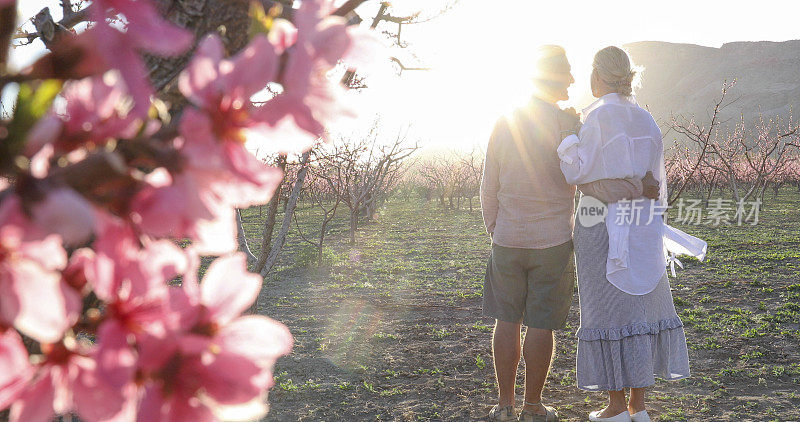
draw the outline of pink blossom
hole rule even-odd
[[[134,101],[134,115],[145,116],[150,104],[150,100],[153,90],[149,83],[148,73],[139,55],[141,50],[164,56],[176,55],[190,47],[193,38],[191,33],[175,26],[162,18],[150,0],[96,0],[93,15],[95,20],[102,23],[97,26],[94,32],[96,44],[106,58],[109,68],[118,68]],[[126,32],[121,32],[106,23],[106,12],[109,8],[125,16],[127,23]]]
[[[112,324],[121,331],[137,336],[145,332],[157,335],[165,335],[168,325],[166,304],[169,299],[169,289],[167,281],[184,272],[187,265],[186,258],[178,247],[168,240],[148,241],[142,245],[130,226],[116,220],[109,219],[103,223],[94,246],[97,255],[90,259],[91,264],[87,265],[87,278],[97,297],[106,303],[107,319],[103,324]],[[100,332],[104,331],[102,324]]]
[[[11,406],[10,422],[22,421],[26,422],[49,421],[56,415],[67,414],[74,411],[84,420],[89,421],[131,420],[133,416],[134,392],[132,385],[121,389],[108,384],[97,372],[97,364],[87,351],[75,346],[59,343],[43,347],[46,359],[36,370],[36,374]]]
[[[131,227],[113,218],[103,222],[94,246],[97,252],[95,256],[88,251],[84,254],[85,274],[97,297],[105,302],[105,313],[97,333],[97,347],[95,355],[98,375],[114,388],[123,389],[130,388],[136,366],[136,356],[130,340],[142,341],[151,338],[167,343],[176,341],[168,338],[169,332],[178,325],[169,307],[171,290],[166,282],[186,270],[187,260],[179,248],[168,240],[147,241],[141,246]]]
[[[173,178],[164,171],[152,175],[146,180],[153,181],[157,176],[171,181],[168,185],[160,182],[147,186],[140,191],[132,202],[131,208],[139,221],[140,228],[151,235],[178,238],[188,237],[193,240],[192,248],[202,254],[220,255],[236,249],[236,230],[234,209],[219,196],[230,183],[230,175],[222,172],[205,172],[188,169]],[[271,190],[264,193],[267,198],[272,194]]]
[[[250,99],[253,95],[266,88],[276,75],[278,64],[275,48],[265,36],[256,36],[245,49],[229,59],[225,58],[224,46],[218,36],[212,35],[203,40],[199,47],[196,55],[185,71],[180,75],[179,84],[180,90],[199,111],[187,110],[193,112],[183,117],[189,124],[183,126],[182,132],[186,140],[186,148],[198,147],[194,149],[206,158],[208,155],[206,150],[209,143],[225,144],[232,143],[241,146],[247,141],[269,141],[272,134],[271,126],[252,113],[257,109]],[[228,158],[228,163],[220,162],[215,167],[235,165],[230,169],[237,171],[236,158]],[[199,142],[194,139],[198,136],[202,137]],[[260,69],[255,73],[252,69]],[[197,157],[190,155],[190,159]]]
[[[162,17],[150,0],[96,0],[98,11],[112,9],[126,17],[127,22],[125,34],[130,38],[133,44],[149,52],[165,56],[180,54],[187,49],[192,41],[192,36],[190,32],[174,25]]]
[[[47,193],[44,199],[38,202],[33,206],[32,213],[34,222],[45,231],[55,233],[61,236],[64,243],[71,246],[79,245],[85,243],[92,234],[94,223],[94,211],[88,202],[74,191],[68,188],[57,188]]]
[[[15,1],[17,0],[0,0],[0,7],[6,7],[6,6],[15,4]]]
[[[331,81],[327,74],[338,62],[348,56],[359,57],[351,53],[358,51],[352,47],[356,44],[366,45],[364,33],[348,28],[344,18],[329,15],[330,2],[304,1],[294,15],[296,30],[289,24],[284,22],[276,26],[276,34],[271,36],[281,48],[287,49],[288,59],[282,73],[281,83],[285,91],[267,103],[260,111],[261,116],[273,125],[286,125],[289,117],[297,128],[308,133],[313,139],[323,135],[326,127],[337,117],[352,114],[349,109],[341,105],[343,89],[337,81]]]
[[[216,138],[207,118],[197,110],[185,110],[181,126],[182,137],[185,141],[180,149],[186,159],[184,171],[199,183],[203,183],[223,202],[239,208],[243,208],[268,202],[282,178],[282,173],[277,169],[269,166],[257,159],[241,144],[228,138]]]
[[[21,72],[34,79],[48,79],[53,78],[65,80],[70,79],[81,79],[102,74],[108,69],[105,58],[98,52],[94,43],[94,29],[89,28],[76,35],[55,38],[49,45],[50,53],[43,56],[30,66]]]
[[[207,355],[188,354],[176,352],[169,356],[164,366],[150,378],[150,382],[145,386],[138,417],[140,421],[208,421],[217,420],[216,414],[220,414],[231,408],[257,401],[251,408],[256,410],[240,416],[236,420],[251,420],[256,419],[266,413],[266,407],[262,401],[262,395],[266,388],[259,368],[251,361],[231,354]]]
[[[84,291],[86,287],[88,279],[87,272],[91,271],[91,265],[93,264],[94,252],[88,248],[82,248],[73,252],[70,257],[67,266],[62,272],[62,277],[65,283],[78,292]]]
[[[179,83],[180,90],[194,105],[208,113],[218,137],[222,139],[240,140],[240,130],[254,124],[248,114],[251,106],[250,97],[266,87],[276,75],[278,63],[274,47],[264,35],[257,35],[244,50],[229,58],[225,58],[225,49],[218,35],[209,35],[201,42],[196,53],[191,62],[180,76]]]
[[[167,345],[146,339],[142,342],[140,363],[142,372],[148,374],[151,382],[147,387],[141,407],[140,420],[180,420],[187,414],[200,420],[211,420],[212,416],[236,412],[241,419],[255,419],[266,413],[264,392],[272,385],[271,369],[276,359],[290,351],[292,342],[291,335],[283,324],[262,316],[239,316],[255,300],[262,282],[261,276],[245,272],[245,255],[238,253],[219,258],[210,265],[200,286],[179,291],[172,305],[182,313],[183,334],[177,342]],[[184,283],[197,283],[187,279]]]
[[[33,374],[33,369],[29,362],[28,354],[18,333],[12,329],[5,329],[0,335],[0,409],[5,409],[17,398]]]
[[[153,90],[141,54],[178,55],[191,45],[192,35],[163,19],[151,0],[93,0],[93,27],[80,35],[70,51],[84,51],[88,44],[98,51],[87,53],[85,65],[55,69],[59,56],[38,63],[31,71],[66,78],[113,69],[103,75],[68,83],[64,89],[64,114],[50,113],[29,132],[25,153],[31,159],[30,174],[12,178],[0,203],[0,409],[11,407],[11,421],[50,421],[54,415],[75,413],[84,421],[172,421],[253,420],[267,413],[266,395],[272,384],[275,360],[290,352],[293,340],[285,325],[261,315],[241,315],[257,298],[263,278],[247,271],[245,256],[236,250],[235,208],[268,202],[283,174],[258,160],[244,146],[258,140],[262,149],[303,150],[336,118],[349,112],[340,104],[342,87],[326,75],[342,61],[349,61],[362,38],[339,17],[329,17],[332,2],[303,1],[295,16],[297,28],[279,20],[269,37],[256,36],[242,52],[228,57],[218,36],[205,39],[177,83],[190,103],[181,116],[178,137],[158,146],[175,153],[176,160],[156,160],[163,166],[152,171],[134,151],[125,150],[135,191],[119,190],[125,206],[90,205],[75,191],[51,183],[49,166],[82,159],[95,148],[104,148],[110,140],[152,135],[146,116]],[[261,107],[253,103],[252,97],[278,78],[284,91]],[[202,283],[196,282],[200,254],[220,254],[206,270]],[[21,334],[40,342],[42,354],[29,358]],[[102,304],[81,314],[83,295],[91,292]],[[92,247],[74,250],[68,261],[64,246],[79,246],[93,236]],[[192,239],[192,247],[181,249],[165,237]],[[94,344],[77,341],[71,329],[93,335]],[[169,281],[180,274],[183,287],[169,286]],[[109,182],[96,190],[113,191]],[[106,20],[121,15],[120,25]],[[15,3],[0,0],[0,6]]]
[[[67,83],[62,94],[66,102],[65,115],[59,115],[53,112],[41,119],[29,133],[26,148],[26,154],[31,157],[45,145],[52,144],[56,152],[65,153],[84,146],[103,146],[112,138],[133,136],[140,125],[140,120],[130,112],[130,104],[126,104],[125,99],[127,94],[116,73],[112,72],[100,77],[93,77]]]
[[[157,236],[189,237],[195,241],[193,246],[202,254],[222,254],[235,250],[235,237],[236,233],[233,207],[245,207],[268,202],[281,178],[281,173],[256,159],[242,144],[251,135],[265,136],[270,133],[270,126],[250,116],[254,106],[249,98],[265,87],[274,75],[277,65],[274,48],[264,36],[258,36],[243,51],[229,59],[224,58],[224,48],[219,38],[212,35],[203,40],[195,56],[179,80],[180,90],[197,107],[184,110],[180,126],[181,137],[175,141],[184,160],[168,174],[164,172],[156,172],[148,178],[149,186],[143,189],[134,200],[131,209],[145,232]]]
[[[81,304],[80,295],[62,280],[60,270],[66,266],[67,258],[58,235],[45,235],[24,216],[18,196],[10,195],[0,205],[0,293],[0,321],[13,326],[25,334],[41,342],[54,342],[59,340],[66,329],[73,325],[77,319]]]

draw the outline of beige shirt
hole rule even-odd
[[[559,245],[571,239],[574,220],[574,206],[575,186],[568,184],[560,168],[560,160],[556,151],[562,139],[561,132],[565,125],[562,113],[555,105],[534,97],[526,106],[515,111],[512,116],[503,117],[497,123],[489,141],[480,192],[482,211],[487,232],[492,236],[493,242],[501,246],[534,249],[541,249]],[[580,186],[582,191],[605,202],[613,202],[623,199],[641,197],[642,187],[640,180],[606,179]]]
[[[574,204],[575,186],[568,184],[560,168],[560,161],[556,151],[561,139],[561,128],[558,120],[560,111],[555,105],[534,97],[527,105],[498,120],[489,141],[480,192],[483,216],[487,232],[491,234],[493,242],[499,246],[535,249],[542,249],[562,244],[570,240],[574,221]]]

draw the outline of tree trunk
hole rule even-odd
[[[241,210],[237,209],[236,208],[237,231],[237,235],[239,246],[239,250],[245,253],[247,257],[248,266],[256,262],[257,258],[252,254],[248,245],[246,236],[243,227],[243,222],[241,214]]]
[[[322,263],[322,257],[324,245],[324,241],[326,233],[328,222],[324,220],[321,227],[319,236],[318,240],[317,263],[319,267]]]
[[[148,70],[152,84],[159,93],[158,97],[170,103],[172,113],[177,113],[187,102],[177,89],[177,77],[186,65],[194,53],[197,44],[204,39],[207,34],[214,33],[219,34],[225,46],[230,53],[236,53],[248,43],[249,13],[249,2],[245,1],[217,0],[157,0],[156,3],[165,18],[180,27],[185,28],[194,33],[195,37],[195,45],[188,51],[182,55],[168,58],[144,55],[145,63]]]
[[[306,151],[302,156],[300,164],[301,168],[299,170],[287,203],[287,207],[285,212],[281,229],[275,241],[275,243],[270,250],[268,258],[263,268],[260,272],[262,276],[266,276],[276,263],[280,255],[280,252],[285,242],[285,240],[290,228],[300,192],[302,188],[307,172],[310,155],[310,151]]]
[[[358,209],[353,209],[350,213],[350,227],[349,229],[350,245],[355,245],[355,232],[357,228],[358,220]]]
[[[709,206],[709,203],[714,191],[714,187],[715,185],[713,183],[709,185],[709,189],[708,190],[707,195],[705,195],[704,206],[707,207]]]
[[[731,178],[731,184],[730,184],[734,202],[738,204],[742,198],[741,198],[739,194],[738,185],[735,179],[735,176],[732,175]]]
[[[322,263],[322,257],[324,245],[324,241],[328,230],[328,227],[330,223],[336,215],[336,212],[340,203],[338,197],[330,210],[325,208],[322,201],[319,202],[320,206],[323,210],[324,215],[323,216],[321,225],[318,237],[317,246],[317,264],[319,267]]]
[[[282,184],[279,184],[270,201],[267,217],[262,235],[262,240],[260,254],[257,262],[254,268],[254,272],[261,273],[264,267],[270,252],[272,240],[281,193],[281,188]],[[285,171],[286,165],[286,155],[280,155],[278,161],[277,166],[282,172]]]

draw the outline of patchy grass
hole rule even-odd
[[[267,421],[323,420],[483,420],[496,397],[491,356],[492,321],[481,316],[482,286],[489,246],[479,211],[443,212],[434,205],[412,199],[390,201],[371,222],[358,229],[356,246],[347,244],[347,223],[344,214],[334,219],[321,266],[315,265],[310,247],[291,232],[282,258],[267,280],[259,304],[260,312],[287,323],[295,337],[294,352],[276,364],[276,386],[270,394],[271,410]],[[676,308],[685,325],[693,377],[673,383],[658,380],[648,397],[653,420],[800,420],[800,226],[800,195],[793,189],[783,189],[775,200],[768,194],[757,226],[676,226],[709,242],[709,253],[705,262],[682,258],[685,268],[671,281]],[[557,333],[556,356],[544,396],[568,420],[585,420],[588,412],[602,407],[604,396],[582,392],[575,387],[575,331],[579,326],[577,298],[570,315],[568,331]],[[254,208],[244,212],[245,230],[251,240],[256,238],[264,217]],[[313,209],[300,208],[297,219],[306,233],[314,232],[319,216]]]

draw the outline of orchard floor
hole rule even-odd
[[[276,384],[270,393],[271,410],[265,421],[448,420],[484,420],[496,397],[490,346],[492,320],[481,316],[482,283],[489,246],[479,211],[442,211],[434,204],[411,199],[390,201],[371,222],[358,230],[356,246],[349,247],[343,218],[336,221],[323,266],[308,265],[310,248],[294,234],[290,236],[280,264],[266,280],[259,302],[259,312],[286,323],[295,337],[293,353],[279,360],[275,369]],[[655,421],[800,420],[800,193],[786,189],[774,201],[769,193],[757,226],[726,227],[680,226],[685,230],[708,241],[710,253],[704,263],[683,260],[686,268],[671,280],[675,304],[685,325],[693,377],[675,382],[658,381],[649,393],[649,411]],[[556,407],[564,420],[586,421],[588,412],[603,407],[604,395],[579,391],[575,386],[575,333],[579,321],[576,292],[567,330],[557,333],[557,353],[544,395],[545,402]],[[244,216],[248,237],[255,240],[259,227],[258,209],[249,209]],[[310,231],[316,218],[312,209],[299,212],[301,225]],[[517,383],[521,403],[522,363]]]

